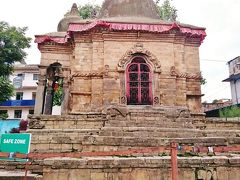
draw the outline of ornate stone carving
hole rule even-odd
[[[177,75],[176,71],[175,66],[173,66],[170,68],[170,72],[171,76],[177,76]]]
[[[154,105],[159,105],[160,103],[160,98],[156,96],[157,97],[154,97],[153,101]]]
[[[158,61],[155,55],[154,55],[149,51],[144,48],[142,43],[137,43],[132,49],[128,50],[125,54],[120,60],[118,64],[118,68],[119,66],[120,70],[123,70],[126,64],[130,61],[131,61],[132,57],[137,54],[141,54],[145,55],[150,62],[154,65],[154,71],[160,73],[161,71],[161,66]]]
[[[127,108],[126,107],[116,106],[111,106],[107,108],[106,111],[106,117],[109,121],[109,119],[113,119],[118,116],[123,117],[127,117],[127,116],[129,113]]]
[[[172,66],[170,69],[170,75],[173,76],[177,77],[178,78],[183,78],[190,79],[201,80],[202,78],[202,77],[201,73],[192,74],[188,73],[178,73],[176,70],[175,66]]]
[[[120,100],[121,105],[122,104],[125,104],[126,106],[127,102],[127,97],[126,96],[122,96]]]
[[[109,72],[109,65],[105,65],[103,73],[104,77],[107,77]]]
[[[109,72],[113,72],[117,70],[110,70],[109,65],[105,65],[104,69],[102,70],[97,71],[83,72],[76,72],[73,74],[72,74],[70,79],[72,80],[75,77],[99,77],[97,78],[109,77]]]
[[[166,116],[166,117],[175,119],[180,118],[189,118],[191,117],[190,112],[188,109],[179,109],[171,108],[173,109],[169,109],[165,110]]]
[[[78,72],[74,73],[71,77],[71,79],[75,77],[104,77],[102,76],[106,73],[103,71],[94,71],[96,72],[93,71],[91,72]]]
[[[29,129],[42,129],[46,126],[42,124],[40,118],[37,117],[37,118],[30,119],[29,124]]]

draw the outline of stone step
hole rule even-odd
[[[154,137],[179,138],[200,137],[216,137],[220,136],[231,137],[239,137],[240,135],[240,130],[202,130],[196,129],[176,128],[167,128],[147,127],[106,127],[102,128],[99,134],[101,136],[108,136],[137,137]]]
[[[48,141],[49,142],[57,142],[61,143],[64,141],[70,141],[74,143],[77,141],[78,143],[80,138],[86,135],[98,135],[100,130],[101,129],[39,129],[35,130],[31,129],[32,130],[28,130],[27,132],[32,134],[32,142],[39,142],[39,143]]]
[[[174,128],[188,128],[209,129],[219,129],[236,130],[240,129],[240,122],[236,121],[231,122],[229,121],[214,121],[210,120],[185,118],[175,119],[164,118],[159,120],[150,120],[147,118],[143,118],[139,119],[132,119],[128,120],[120,119],[116,119],[110,120],[105,122],[105,126],[110,127],[153,127]]]
[[[25,173],[26,172],[20,171],[0,171],[0,180],[20,180],[24,179]],[[29,174],[29,171],[27,175],[27,180],[41,180],[43,179],[42,176],[35,174]]]
[[[185,138],[167,138],[145,137],[142,138],[138,137],[124,137],[102,136],[93,135],[91,136],[84,136],[78,139],[74,140],[67,140],[65,139],[61,142],[55,141],[55,139],[49,141],[49,140],[38,142],[34,140],[31,144],[31,152],[83,152],[81,151],[88,152],[93,152],[104,151],[115,150],[113,151],[120,150],[126,150],[132,148],[154,147],[163,146],[169,146],[171,142],[176,142],[180,144],[186,145],[203,146],[225,146],[240,145],[240,138],[236,137],[229,138],[223,137],[207,137]]]
[[[183,138],[171,138],[141,137],[129,137],[99,136],[85,136],[82,141],[82,145],[101,145],[122,146],[126,146],[139,147],[137,146],[146,147],[169,146],[168,145],[172,142],[180,143],[181,144],[192,144],[206,146],[212,146],[216,145],[221,146],[233,143],[240,143],[240,138],[236,137],[231,138],[221,137],[201,137],[193,138],[195,137]]]
[[[179,121],[175,122],[171,121],[172,122],[164,121],[151,121],[145,120],[137,121],[139,120],[133,121],[121,121],[111,120],[107,122],[106,122],[105,126],[108,127],[156,127],[173,128],[193,128],[195,127],[192,121]]]
[[[79,159],[67,158],[53,158],[44,160],[44,169],[51,170],[44,174],[44,179],[54,180],[59,179],[69,180],[73,179],[88,180],[124,180],[171,180],[171,157],[167,156],[162,157],[158,156],[154,156],[150,157],[84,157]],[[203,157],[178,157],[178,165],[179,171],[178,178],[181,180],[209,179],[228,180],[239,180],[240,178],[239,157],[218,156],[214,157],[205,156]]]

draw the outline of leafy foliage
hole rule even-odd
[[[160,5],[160,0],[156,0],[156,3],[158,11],[160,18],[161,19],[167,21],[176,21],[177,19],[177,10],[174,6],[170,5],[172,4],[169,2],[173,0],[163,0],[165,1],[161,4],[163,5]]]
[[[9,99],[13,94],[13,86],[9,83],[12,83],[8,80],[8,76],[13,73],[13,65],[15,62],[19,62],[23,61],[26,56],[24,49],[30,47],[31,38],[26,37],[25,34],[27,27],[19,28],[13,26],[9,26],[9,24],[5,22],[1,21],[0,22],[0,70],[1,68],[0,75],[0,102],[2,102]]]
[[[54,88],[53,104],[53,106],[61,106],[63,94],[63,90],[62,85],[63,83],[61,78],[58,82],[58,88]]]
[[[205,85],[207,82],[207,81],[202,75],[202,71],[201,74],[201,80],[200,81],[201,85]]]
[[[94,5],[89,3],[82,6],[79,6],[78,9],[80,18],[81,16],[82,18],[83,19],[89,19],[96,18],[96,17],[100,10],[100,6],[96,5]],[[66,16],[70,13],[69,11],[64,15]]]
[[[216,99],[215,99],[211,102],[214,104],[215,104],[219,101]]]
[[[12,73],[13,69],[13,64],[16,62],[21,62],[26,56],[24,49],[30,47],[31,38],[25,37],[25,33],[27,29],[26,27],[20,28],[15,27],[13,26],[9,26],[9,24],[5,22],[1,21],[0,22],[0,67],[1,71],[0,72],[0,76],[6,76]]]
[[[223,117],[221,118],[226,117],[240,117],[240,107],[236,106],[231,106],[233,107],[221,109],[220,112],[220,117]]]
[[[12,96],[13,96],[14,87],[13,86],[11,83],[6,77],[0,76],[0,102],[6,101],[7,100]]]
[[[206,79],[202,77],[200,81],[201,83],[201,85],[205,85],[207,83]]]
[[[1,113],[0,111],[0,119],[3,119],[4,120],[8,118],[8,114],[6,113]]]
[[[79,13],[80,17],[82,17],[84,19],[95,18],[99,12],[100,10],[100,6],[91,4],[87,3],[89,4],[82,5],[84,6],[79,6],[78,9],[79,9]]]

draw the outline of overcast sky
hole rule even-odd
[[[220,82],[229,76],[226,62],[240,55],[240,17],[239,19],[240,0],[173,0],[173,4],[178,10],[178,18],[180,22],[199,26],[206,27],[207,36],[200,48],[200,54],[201,70],[207,81],[206,85],[202,86],[202,93],[205,94],[203,101],[207,100],[209,102],[215,99],[226,98],[231,98],[229,83]],[[66,12],[70,9],[73,3],[75,2],[79,5],[89,2],[92,3],[101,4],[103,0],[1,0],[0,5],[0,21],[6,21],[11,25],[20,27],[27,26],[28,28],[27,35],[34,39],[34,35],[42,34],[56,31],[58,23]],[[40,55],[36,44],[32,43],[31,49],[27,50],[28,56],[26,60],[27,63],[32,64],[40,63]]]

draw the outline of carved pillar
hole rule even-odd
[[[43,108],[45,97],[45,87],[46,83],[45,76],[40,76],[39,78],[37,90],[35,105],[34,112],[35,115],[39,115],[43,113]]]
[[[69,108],[69,96],[70,92],[69,87],[69,80],[67,79],[70,79],[65,77],[63,80],[63,94],[61,108],[61,114],[64,115],[68,114]]]
[[[119,71],[120,85],[121,89],[120,90],[120,104],[125,105],[127,105],[126,89],[125,82],[125,77],[124,70],[119,70],[118,73]]]
[[[45,106],[44,110],[44,114],[49,115],[53,114],[52,113],[53,99],[53,91],[52,82],[47,83],[49,84],[47,88],[46,89],[45,105],[44,108]]]

